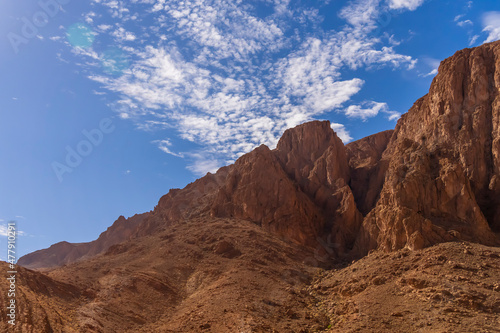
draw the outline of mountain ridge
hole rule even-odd
[[[344,145],[326,121],[314,121],[286,130],[273,151],[264,145],[241,157],[234,163],[163,196],[153,210],[120,231],[109,230],[110,247],[94,247],[100,251],[73,254],[65,266],[53,265],[43,273],[22,269],[27,280],[20,283],[26,305],[19,319],[27,332],[43,326],[43,331],[126,332],[329,332],[340,331],[385,332],[432,331],[469,332],[480,327],[486,332],[492,331],[500,310],[499,286],[495,279],[498,274],[500,199],[500,45],[499,41],[460,51],[443,61],[427,95],[417,100],[410,110],[399,119],[395,129],[378,133]],[[39,285],[42,280],[55,287],[50,295]],[[62,251],[72,253],[71,243],[61,243]],[[120,218],[117,226],[126,225],[126,219]],[[43,255],[43,251],[36,254],[43,263]],[[64,252],[61,261],[70,258]]]
[[[238,159],[234,164],[221,168],[215,175],[210,173],[181,189],[172,190],[160,199],[157,206],[130,237],[140,237],[166,226],[169,222],[208,214],[212,217],[235,217],[250,220],[279,235],[313,248],[326,239],[333,239],[335,256],[359,257],[378,247],[394,250],[406,247],[419,248],[443,241],[460,240],[475,241],[490,245],[498,243],[490,228],[499,229],[498,201],[500,197],[500,165],[499,113],[492,105],[500,105],[497,89],[500,85],[499,44],[495,42],[473,49],[466,49],[443,61],[427,95],[420,98],[398,122],[395,129],[378,133],[344,145],[331,128],[329,122],[313,121],[285,131],[274,150],[262,146]],[[414,172],[427,173],[441,163],[442,177],[447,177],[438,181],[428,180],[432,187],[441,187],[435,194],[415,183],[411,193],[420,193],[420,197],[412,198],[409,192],[396,188],[398,183],[416,181],[393,176],[409,168]],[[375,221],[380,218],[398,221],[411,218],[413,226],[405,229],[400,228],[388,233],[379,233]],[[458,206],[471,206],[471,212],[451,212]],[[401,160],[407,155],[420,160],[418,165]],[[453,189],[439,184],[450,183],[449,177],[457,175]],[[424,201],[429,194],[433,197],[433,203]],[[455,144],[455,131],[458,131],[459,144]],[[460,198],[450,198],[458,195],[459,190],[465,192]],[[487,179],[477,173],[488,173]],[[455,207],[450,206],[450,200],[455,200]],[[409,202],[401,202],[400,198],[408,198]],[[20,264],[26,263],[26,258],[21,258]],[[453,165],[456,157],[461,163]]]

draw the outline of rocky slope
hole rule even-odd
[[[353,263],[324,268],[312,266],[317,257],[314,252],[278,239],[252,222],[234,219],[196,219],[169,230],[114,246],[104,254],[54,270],[45,275],[20,268],[18,281],[20,309],[15,329],[11,329],[5,321],[0,322],[0,332],[170,332],[174,333],[191,332],[332,332],[447,332],[451,333],[498,332],[500,305],[499,265],[500,249],[471,243],[444,243],[419,251],[404,249],[390,253],[378,250]],[[5,316],[6,289],[3,282],[0,286],[0,315]]]
[[[344,146],[327,122],[314,121],[286,131],[273,151],[262,145],[233,164],[162,197],[153,211],[128,224],[121,218],[91,248],[67,243],[21,258],[20,263],[33,268],[52,267],[46,275],[26,270],[34,281],[42,279],[74,288],[73,297],[60,290],[50,297],[69,300],[62,305],[55,305],[62,317],[74,318],[71,325],[52,313],[44,317],[53,331],[77,330],[87,332],[282,332],[353,331],[376,332],[392,331],[467,332],[478,326],[485,332],[494,330],[490,324],[499,314],[498,292],[494,276],[498,275],[499,242],[500,190],[500,41],[459,52],[442,63],[427,95],[422,98],[399,120],[395,130],[376,134]],[[25,328],[34,327],[29,312],[23,312],[21,320]],[[30,307],[43,309],[45,300],[27,300]],[[41,290],[22,285],[36,296]]]
[[[169,229],[112,246],[106,252],[89,259],[70,264],[43,274],[22,268],[18,273],[18,287],[22,292],[29,291],[31,298],[17,297],[23,305],[14,332],[71,332],[72,329],[81,332],[236,332],[252,331],[269,332],[273,330],[286,331],[288,327],[307,329],[315,325],[327,325],[323,316],[309,312],[300,296],[290,294],[290,288],[308,283],[318,269],[307,264],[314,255],[311,250],[279,239],[252,222],[236,219],[194,218]],[[0,308],[4,309],[7,299],[6,285],[2,283],[0,287]],[[8,323],[1,321],[0,331],[7,331]]]
[[[376,251],[345,268],[325,271],[318,275],[306,290],[313,299],[318,312],[326,313],[330,323],[328,332],[468,332],[498,332],[500,321],[500,284],[498,278],[500,271],[500,249],[469,243],[450,242],[436,245],[421,251],[413,251],[404,249],[391,253]]]
[[[273,152],[266,147],[261,147],[239,159],[235,164],[198,181],[212,184],[209,190],[200,194],[204,201],[172,209],[176,205],[174,200],[167,206],[160,204],[152,215],[158,226],[163,226],[174,210],[173,220],[184,214],[209,210],[213,217],[235,217],[253,221],[269,231],[312,248],[325,243],[329,244],[327,251],[331,257],[363,256],[373,249],[397,250],[404,248],[419,249],[443,242],[457,240],[471,241],[489,245],[499,244],[494,232],[499,230],[500,139],[499,134],[500,44],[496,42],[473,49],[463,50],[443,62],[428,94],[422,98],[399,120],[395,130],[379,133],[344,146],[326,122],[311,122],[286,131]]]

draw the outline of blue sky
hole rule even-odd
[[[379,0],[333,1],[269,0],[254,1],[98,0],[87,1],[65,0],[24,1],[4,0],[0,5],[0,222],[0,259],[6,259],[5,225],[15,219],[22,234],[17,242],[20,256],[60,241],[80,242],[93,240],[120,215],[128,216],[153,209],[159,198],[171,188],[180,188],[206,173],[227,164],[262,143],[273,147],[285,129],[313,119],[327,119],[345,143],[394,127],[399,116],[408,110],[416,99],[426,94],[440,61],[461,49],[500,39],[500,7],[497,1]]]

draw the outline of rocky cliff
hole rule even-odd
[[[366,217],[357,240],[358,255],[366,254],[368,250],[376,248],[395,250],[406,246],[417,249],[441,242],[463,239],[490,245],[497,242],[492,230],[499,231],[500,205],[499,169],[500,139],[499,127],[500,123],[500,42],[495,42],[473,49],[466,49],[443,61],[427,95],[418,100],[409,111],[399,121],[382,159],[389,161],[383,188],[376,206]]]

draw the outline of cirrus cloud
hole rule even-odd
[[[492,42],[500,39],[500,12],[498,11],[492,11],[484,14],[482,18],[483,30],[483,32],[487,32],[488,36],[484,43]]]
[[[288,0],[263,1],[261,5],[269,7],[267,16],[256,15],[258,5],[224,0],[157,1],[153,0],[136,0],[130,3],[118,0],[93,0],[94,6],[103,6],[109,10],[109,15],[92,16],[91,23],[101,35],[110,35],[131,62],[118,76],[99,72],[94,65],[103,59],[97,50],[74,51],[79,57],[88,58],[87,64],[91,71],[89,78],[101,84],[104,89],[121,97],[115,104],[119,117],[136,122],[139,128],[147,130],[175,129],[178,138],[202,146],[199,151],[178,152],[168,139],[162,138],[153,142],[165,153],[187,159],[190,170],[199,175],[230,162],[261,144],[273,147],[284,130],[331,112],[344,113],[347,117],[365,120],[382,112],[388,113],[391,120],[400,116],[384,103],[369,102],[349,106],[351,99],[363,89],[364,80],[346,72],[366,68],[379,68],[386,67],[412,69],[416,62],[412,57],[398,53],[392,44],[385,45],[379,37],[369,35],[376,27],[375,21],[384,5],[380,0],[358,0],[350,2],[340,10],[339,17],[347,23],[336,30],[324,31],[317,26],[323,19],[317,9],[305,6],[292,6]],[[423,1],[393,0],[390,8],[414,10]],[[345,142],[352,140],[347,129],[340,124],[335,124],[339,134]],[[313,27],[315,34],[302,29],[303,26]],[[138,16],[138,11],[147,15]]]

